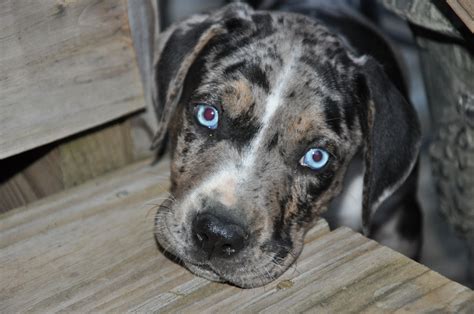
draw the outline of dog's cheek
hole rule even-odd
[[[192,166],[195,147],[198,146],[199,139],[192,128],[192,127],[187,120],[180,115],[174,121],[173,129],[170,130],[171,150],[171,192],[176,196],[181,193],[186,189],[186,185],[189,185],[191,173],[190,170]]]
[[[308,176],[302,176],[296,179],[292,187],[291,194],[291,202],[288,203],[285,212],[285,221],[295,228],[292,235],[293,241],[297,241],[300,230],[305,230],[310,227],[325,210],[327,205],[335,195],[338,189],[337,186],[340,185],[338,176],[331,170],[323,174]]]
[[[191,191],[199,187],[204,181],[213,176],[214,172],[218,169],[221,162],[227,158],[225,153],[230,149],[222,142],[217,142],[212,145],[208,145],[208,139],[199,134],[192,128],[183,128],[182,132],[178,137],[175,152],[172,158],[171,174],[172,180],[172,193],[178,198],[183,197]]]
[[[264,207],[260,214],[259,223],[261,226],[261,232],[259,235],[262,242],[260,246],[260,250],[265,253],[270,255],[274,255],[277,261],[281,262],[290,257],[289,252],[293,252],[293,245],[291,225],[288,213],[295,210],[294,203],[294,194],[292,193],[293,177],[282,174],[278,179],[273,176],[273,182],[265,183],[268,190],[260,195],[268,195],[264,203]]]
[[[190,113],[190,109],[181,104],[179,111],[175,115],[170,126],[171,165],[171,180],[172,185],[171,190],[173,194],[178,193],[182,190],[187,188],[191,183],[192,172],[193,173],[197,150],[202,145],[200,135],[196,132],[193,117]]]

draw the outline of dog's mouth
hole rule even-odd
[[[170,229],[167,222],[166,212],[169,212],[172,201],[168,199],[161,204],[155,219],[155,239],[161,252],[171,260],[185,267],[193,273],[201,277],[214,281],[222,282],[226,281],[209,265],[205,263],[192,262],[182,254],[178,254],[174,249],[173,251],[174,246],[171,242],[177,242],[173,235],[173,233]],[[163,221],[159,224],[157,223],[161,220]],[[166,234],[163,233],[164,230]]]
[[[163,254],[176,263],[184,267],[194,274],[200,277],[207,279],[211,281],[220,282],[225,282],[234,285],[240,286],[243,288],[245,286],[239,285],[231,280],[227,279],[223,276],[219,274],[219,271],[211,267],[209,264],[203,263],[192,262],[186,259],[180,257],[174,254],[167,250],[164,250],[162,245],[158,242],[159,247]]]
[[[228,281],[223,278],[215,271],[209,266],[205,264],[198,265],[190,263],[184,263],[187,269],[188,269],[193,273],[199,276],[207,279],[213,281],[221,282],[225,282]]]
[[[159,240],[158,243],[159,247],[163,254],[176,263],[184,267],[194,274],[198,276],[206,279],[212,281],[219,282],[223,282],[243,288],[251,288],[262,285],[265,283],[255,284],[249,284],[247,280],[247,282],[241,282],[238,277],[232,274],[222,274],[219,267],[212,267],[211,262],[207,263],[202,263],[191,261],[186,257],[181,257],[172,253],[168,250],[164,250],[162,245]],[[271,280],[276,279],[277,276]],[[260,282],[263,280],[259,278]]]
[[[243,273],[227,273],[220,276],[220,269],[214,269],[212,266],[204,264],[193,264],[184,262],[184,266],[195,275],[212,281],[225,283],[246,289],[249,288],[253,288],[265,285],[273,281],[283,274],[286,269],[281,269],[275,273],[270,270],[265,268],[266,272],[251,271]]]
[[[179,224],[173,221],[171,202],[163,203],[157,214],[155,224],[155,238],[160,249],[169,259],[183,266],[196,275],[212,281],[223,282],[243,288],[252,288],[265,285],[275,280],[288,269],[299,254],[299,250],[294,246],[286,248],[287,253],[283,258],[282,253],[282,243],[275,243],[265,246],[260,241],[253,243],[239,253],[231,256],[207,256],[192,240],[189,235],[189,224]]]
[[[232,267],[231,265],[224,266],[220,263],[216,261],[198,262],[192,260],[186,255],[182,257],[175,255],[169,251],[164,250],[160,243],[160,247],[168,258],[173,261],[184,267],[194,274],[211,281],[222,282],[242,288],[253,288],[265,285],[275,280],[279,277],[290,267],[294,260],[295,259],[287,259],[283,264],[277,264],[272,260],[267,263],[265,262],[258,265],[246,265],[242,267],[242,265]],[[295,257],[292,253],[291,256]]]

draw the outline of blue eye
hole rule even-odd
[[[309,150],[305,153],[305,155],[301,158],[300,163],[302,165],[308,167],[314,170],[317,170],[321,169],[328,163],[329,159],[329,153],[326,151],[320,148],[314,148]]]
[[[199,123],[200,124],[210,129],[216,129],[218,125],[218,113],[217,109],[210,105],[206,104],[198,104],[196,107],[196,117]]]

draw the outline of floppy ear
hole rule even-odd
[[[365,168],[363,198],[363,229],[365,234],[369,233],[371,218],[385,199],[394,193],[408,177],[416,163],[419,150],[421,135],[419,122],[415,110],[400,93],[390,80],[379,63],[370,57],[364,57],[362,63],[363,74],[359,81],[362,91],[362,98],[363,108],[360,118],[365,144]]]
[[[153,74],[154,81],[152,93],[153,102],[158,120],[158,130],[153,140],[152,149],[160,148],[167,131],[168,125],[175,111],[181,96],[183,85],[189,70],[199,54],[215,36],[228,32],[224,22],[232,18],[247,18],[252,10],[249,6],[242,3],[233,3],[222,8],[210,14],[195,15],[183,21],[173,25],[163,33],[159,35],[155,48],[155,56]]]

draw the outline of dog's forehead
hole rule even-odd
[[[250,113],[256,121],[261,120],[268,108],[270,95],[278,93],[278,113],[285,121],[299,126],[295,128],[308,135],[308,130],[329,128],[338,135],[343,132],[342,122],[350,128],[353,123],[354,112],[347,112],[353,110],[351,99],[353,93],[352,78],[357,69],[342,41],[323,26],[308,18],[286,13],[262,13],[252,16],[255,31],[243,37],[230,34],[222,36],[206,56],[201,82],[197,90],[197,95],[206,95],[218,102],[226,109],[226,114],[235,117],[245,113]],[[306,131],[302,130],[305,125]]]
[[[305,64],[314,71],[321,75],[325,72],[332,72],[342,77],[347,73],[351,73],[357,68],[349,57],[350,52],[345,40],[330,31],[327,27],[315,20],[305,16],[284,12],[265,12],[252,15],[252,24],[245,26],[247,33],[239,30],[235,35],[232,31],[221,37],[225,43],[211,53],[208,57],[210,68],[218,74],[226,74],[245,64],[249,69],[249,75],[255,78],[253,82],[265,87],[266,83],[262,81],[261,70],[271,77],[271,72],[277,72],[282,69],[285,58],[297,51],[301,62]]]

